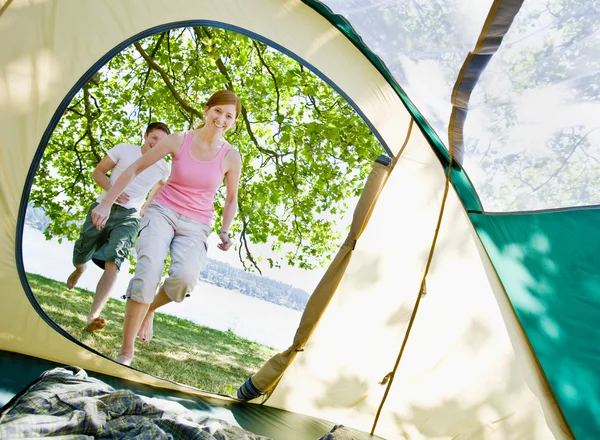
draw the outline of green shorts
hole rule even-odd
[[[75,243],[73,251],[73,264],[84,264],[91,260],[104,270],[105,262],[114,262],[120,270],[121,264],[127,257],[138,232],[140,220],[138,211],[134,208],[126,208],[113,204],[108,220],[104,228],[98,230],[92,223],[91,212],[99,203],[93,203],[89,209],[78,239]]]

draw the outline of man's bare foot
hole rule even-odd
[[[148,343],[151,341],[153,334],[153,318],[154,312],[148,312],[145,317],[139,330],[137,334],[138,337],[142,343]]]
[[[76,268],[69,276],[66,283],[67,287],[69,290],[73,289],[76,285],[81,275],[82,275],[86,268],[87,267],[83,266],[81,267],[76,267]]]
[[[99,331],[103,329],[107,326],[108,322],[102,317],[97,317],[90,319],[88,317],[88,321],[84,329],[90,332],[95,332]]]
[[[124,354],[120,353],[116,359],[116,362],[126,366],[130,366],[134,356],[133,354]]]

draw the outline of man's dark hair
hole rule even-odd
[[[153,122],[149,124],[148,125],[146,129],[146,134],[147,134],[154,130],[158,129],[163,131],[168,135],[171,133],[169,128],[165,123],[161,122]]]

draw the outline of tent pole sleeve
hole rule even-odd
[[[2,6],[0,9],[0,18],[2,15],[8,8],[12,2],[14,0],[6,0],[6,1]]]
[[[342,278],[351,259],[354,248],[368,221],[381,191],[385,185],[392,167],[386,155],[386,161],[376,161],[366,183],[355,210],[349,233],[337,254],[311,296],[304,311],[292,345],[286,350],[275,355],[260,368],[251,378],[252,383],[255,388],[262,392],[272,393],[288,366],[292,363],[298,352],[302,351],[305,345],[315,329],[332,298]]]
[[[475,47],[467,56],[459,73],[451,96],[452,110],[448,127],[449,148],[451,157],[461,165],[464,155],[464,135],[463,130],[468,111],[470,96],[490,60],[499,48],[505,35],[506,35],[522,5],[523,0],[495,0],[491,7]]]

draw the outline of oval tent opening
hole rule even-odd
[[[127,196],[132,199],[117,200],[119,222],[99,232],[91,222],[91,212],[124,169],[172,133],[192,131],[206,120],[205,107],[210,95],[219,90],[234,90],[243,105],[236,122],[224,137],[240,154],[241,166],[236,216],[227,231],[233,246],[225,253],[219,249],[228,186],[221,184],[214,198],[214,220],[206,243],[208,254],[197,283],[180,304],[173,301],[159,308],[149,324],[145,321],[137,337],[133,367],[157,376],[212,392],[235,396],[236,388],[272,356],[290,345],[307,301],[346,233],[352,211],[375,158],[385,150],[355,109],[336,90],[301,62],[262,42],[235,32],[215,27],[198,26],[170,29],[136,42],[122,50],[95,73],[73,97],[56,126],[38,165],[31,189],[23,236],[23,260],[30,286],[43,312],[73,338],[109,358],[117,359],[121,347],[126,298],[130,281],[134,277],[139,249],[136,241],[152,198],[155,202],[170,176],[173,155],[167,155],[163,165]],[[171,256],[169,252],[156,292],[169,276]]]

